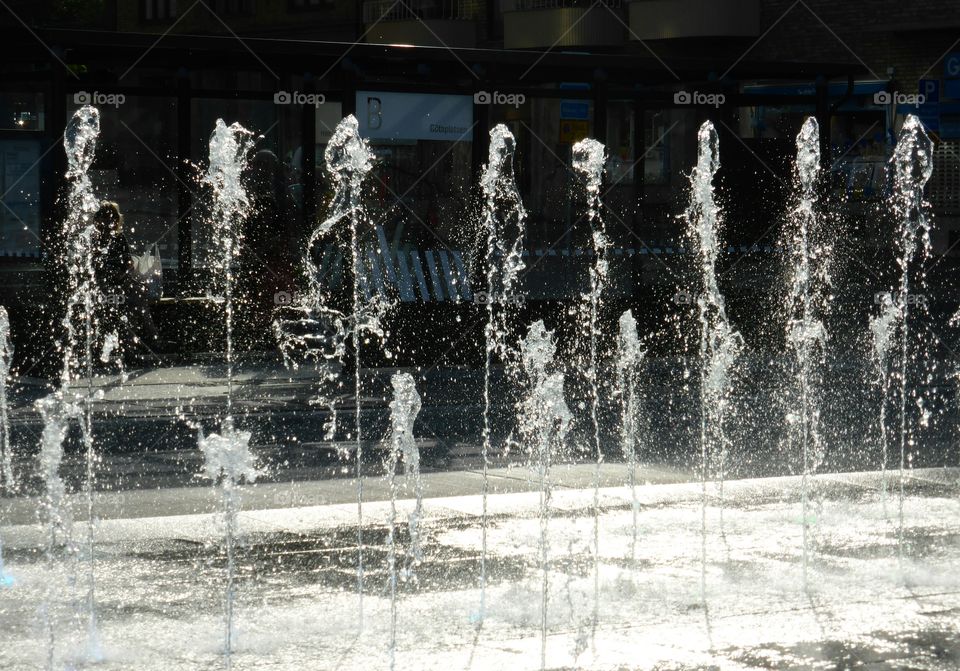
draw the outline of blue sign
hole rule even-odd
[[[921,79],[919,82],[919,93],[924,96],[925,103],[938,103],[940,100],[940,81],[936,79]]]
[[[589,120],[589,102],[577,100],[561,100],[560,105],[560,118],[566,120]]]
[[[944,82],[943,94],[945,98],[953,100],[960,99],[960,79],[955,80],[949,80]]]
[[[949,116],[943,118],[940,130],[940,137],[943,139],[955,139],[960,138],[960,117],[956,116]]]
[[[949,79],[956,79],[960,78],[960,53],[952,53],[945,58],[944,65],[944,78]]]
[[[935,104],[922,106],[918,110],[917,115],[926,129],[931,132],[940,132],[940,123],[939,106]]]
[[[940,127],[939,134],[942,139],[956,139],[960,138],[960,103],[954,102],[948,102],[940,104]]]

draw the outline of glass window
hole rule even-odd
[[[177,18],[178,14],[177,0],[142,0],[142,8],[144,21],[166,21]]]
[[[208,3],[217,14],[223,17],[248,16],[253,15],[255,11],[255,4],[254,0],[208,0]]]
[[[634,126],[634,110],[632,101],[613,101],[608,105],[607,122],[607,135],[606,142],[609,154],[609,158],[607,166],[607,178],[615,188],[619,188],[632,185],[634,180],[634,155],[635,149]]]
[[[672,144],[670,140],[671,133],[668,129],[671,123],[669,114],[661,111],[651,111],[644,116],[644,159],[643,163],[644,175],[644,183],[651,185],[661,185],[669,183],[670,177],[670,151]]]
[[[282,143],[281,120],[285,128],[289,123],[299,127],[298,106],[292,105],[279,106],[270,100],[236,100],[197,98],[192,101],[192,122],[191,137],[193,162],[200,176],[208,164],[209,144],[218,119],[222,119],[227,125],[238,122],[257,137],[255,155],[259,154],[259,161],[273,173],[273,180],[282,183],[287,196],[278,199],[278,206],[288,206],[292,154],[285,152]],[[193,267],[201,271],[196,278],[202,284],[204,275],[202,270],[210,265],[210,255],[214,249],[204,208],[207,197],[196,183],[190,185],[195,197],[195,206],[191,217],[193,230]],[[292,226],[295,216],[290,211],[283,215]],[[251,249],[253,253],[263,258],[262,250]]]
[[[39,164],[45,148],[44,140],[26,137],[16,139],[0,140],[0,224],[0,256],[38,256],[40,247],[40,168]]]
[[[0,130],[33,131],[43,131],[45,127],[44,97],[42,93],[26,92],[15,92],[13,93],[0,93]]]
[[[101,133],[94,162],[90,172],[96,194],[100,199],[117,201],[125,220],[125,232],[133,254],[138,254],[155,246],[161,257],[164,268],[176,268],[178,260],[178,179],[175,173],[177,160],[176,145],[176,103],[174,98],[150,97],[126,95],[109,98],[114,104],[100,104]],[[68,116],[80,106],[72,94],[68,99]],[[100,91],[101,96],[111,96]]]

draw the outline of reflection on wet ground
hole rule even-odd
[[[882,493],[878,474],[823,476],[816,487],[809,589],[804,590],[801,573],[799,488],[793,478],[728,482],[722,521],[717,498],[708,499],[705,570],[698,483],[649,485],[638,488],[637,542],[634,546],[630,491],[622,487],[601,489],[600,594],[593,593],[592,490],[570,488],[556,492],[547,529],[547,668],[634,669],[960,669],[960,540],[955,521],[960,510],[955,471],[920,473],[906,484],[903,533],[899,533],[896,496]],[[236,556],[237,668],[316,669],[389,668],[390,595],[388,502],[371,500],[364,505],[363,541],[365,606],[362,632],[358,621],[356,504],[244,510]],[[478,496],[426,498],[421,530],[424,555],[418,564],[408,555],[410,501],[399,501],[394,538],[398,555],[396,668],[441,669],[534,668],[527,663],[540,657],[543,581],[537,492],[494,495],[489,501],[486,606],[480,611],[481,516]],[[98,609],[104,669],[208,669],[220,667],[225,552],[216,514],[106,519],[98,526]],[[82,557],[70,548],[59,549],[50,571],[35,526],[12,527],[5,556],[16,585],[0,593],[0,627],[11,644],[0,649],[0,668],[19,669],[44,665],[42,614],[47,599],[57,628],[57,668],[93,667],[76,614],[82,598]],[[596,597],[599,622],[591,621]]]

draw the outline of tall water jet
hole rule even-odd
[[[214,260],[213,288],[222,294],[225,325],[226,407],[220,434],[205,436],[199,431],[198,445],[205,458],[204,470],[207,477],[221,488],[221,510],[224,520],[223,538],[226,550],[226,583],[224,591],[225,633],[224,658],[227,669],[232,666],[235,583],[234,551],[236,536],[236,520],[239,503],[238,484],[244,477],[252,481],[256,474],[249,449],[250,432],[237,430],[234,425],[233,410],[233,305],[234,265],[243,242],[242,226],[249,213],[250,201],[242,180],[255,142],[253,134],[238,123],[228,126],[219,118],[209,142],[209,165],[203,181],[212,191],[210,223],[218,253]]]
[[[226,561],[224,596],[224,612],[225,632],[224,657],[226,669],[231,669],[234,637],[234,613],[236,572],[235,561],[235,544],[238,533],[237,518],[240,507],[239,484],[255,481],[259,473],[255,465],[253,456],[249,448],[251,432],[231,428],[222,435],[212,434],[204,436],[201,431],[198,442],[204,458],[204,475],[220,488]]]
[[[628,483],[631,493],[632,524],[631,561],[635,563],[638,532],[638,504],[636,492],[637,451],[639,439],[639,424],[640,400],[637,391],[637,382],[638,368],[646,354],[638,337],[637,324],[631,310],[626,310],[619,319],[619,333],[616,366],[616,394],[620,401],[621,446],[628,465]]]
[[[0,305],[0,492],[14,492],[16,485],[16,479],[13,466],[12,444],[11,444],[7,388],[12,364],[13,350],[9,317],[5,308]]]
[[[545,328],[542,320],[532,324],[521,346],[521,361],[528,380],[526,397],[521,401],[519,409],[521,434],[525,441],[539,484],[540,556],[541,582],[541,668],[546,669],[549,585],[549,529],[551,490],[550,471],[554,453],[562,449],[573,418],[564,398],[564,377],[562,372],[553,370],[556,347],[553,333]]]
[[[481,178],[481,185],[485,201],[482,218],[486,239],[486,286],[485,305],[487,316],[485,331],[484,394],[482,449],[481,455],[483,475],[482,496],[480,589],[481,593],[480,618],[481,623],[485,612],[487,543],[487,512],[489,455],[492,448],[491,423],[491,376],[494,357],[498,356],[503,364],[506,378],[511,381],[516,375],[516,347],[509,342],[510,325],[520,301],[518,294],[520,274],[524,267],[522,256],[526,214],[514,175],[515,138],[504,124],[499,124],[490,131],[489,159]]]
[[[225,352],[227,388],[225,430],[232,430],[233,374],[233,299],[234,277],[233,267],[240,253],[243,242],[242,226],[249,214],[250,202],[243,180],[255,142],[253,134],[238,123],[227,126],[222,119],[217,119],[214,131],[209,142],[209,165],[203,181],[212,191],[212,205],[210,218],[213,240],[218,252],[213,262],[214,271],[212,278],[215,290],[222,291],[225,325]]]
[[[41,418],[43,427],[41,435],[38,458],[39,471],[44,481],[45,487],[39,508],[40,517],[44,527],[44,559],[47,575],[53,576],[57,560],[57,549],[70,538],[70,520],[65,503],[65,487],[59,472],[63,456],[63,444],[68,431],[70,418],[76,415],[77,407],[56,394],[52,394],[36,401],[35,406]],[[53,614],[57,592],[53,579],[47,581],[44,590],[44,602],[41,608],[42,625],[47,646],[47,669],[52,671],[55,667],[56,637],[57,631]]]
[[[97,303],[101,299],[95,272],[96,244],[96,214],[99,205],[89,174],[95,155],[100,129],[100,112],[92,106],[83,106],[73,114],[65,130],[63,142],[68,166],[66,177],[68,188],[65,200],[66,215],[61,238],[67,297],[63,319],[64,336],[60,344],[62,359],[60,388],[43,401],[46,406],[40,415],[54,423],[42,434],[41,461],[59,465],[67,432],[59,423],[78,417],[85,458],[85,477],[83,486],[87,518],[84,544],[78,553],[86,568],[86,592],[81,615],[87,629],[88,643],[87,656],[92,659],[100,659],[96,613],[94,485],[97,458],[92,431],[94,343],[99,331]],[[61,516],[62,494],[54,493],[57,510],[49,510],[50,520]],[[86,382],[82,395],[74,391],[75,384],[85,378]],[[49,473],[48,486],[59,487],[53,475]]]
[[[15,493],[17,484],[13,467],[12,450],[8,409],[7,388],[10,374],[13,352],[9,319],[6,309],[0,305],[0,497]],[[12,578],[5,572],[3,554],[3,537],[0,533],[0,589],[12,585]]]
[[[887,472],[889,453],[888,407],[892,374],[890,368],[898,309],[889,292],[879,293],[880,313],[870,318],[869,325],[871,336],[871,353],[878,384],[881,390],[881,397],[878,420],[878,425],[881,453],[881,494],[885,511],[887,502]]]
[[[397,586],[399,571],[397,565],[396,525],[398,489],[396,474],[398,462],[402,459],[406,476],[414,480],[415,506],[408,519],[410,542],[409,559],[404,571],[407,577],[411,577],[416,567],[422,560],[422,549],[420,541],[420,526],[423,492],[419,461],[420,457],[413,430],[415,422],[421,408],[421,400],[416,388],[414,378],[408,373],[396,373],[391,379],[394,397],[390,403],[391,423],[390,449],[387,466],[390,494],[390,516],[388,528],[388,558],[390,599],[390,668],[395,669],[397,622]]]
[[[725,422],[730,411],[731,371],[744,345],[740,334],[732,328],[726,313],[724,300],[718,284],[716,265],[720,249],[719,234],[722,227],[721,212],[715,201],[713,179],[719,167],[719,139],[713,124],[707,120],[698,130],[698,159],[690,177],[690,202],[685,214],[688,235],[691,240],[699,266],[700,274],[697,301],[700,330],[699,357],[701,369],[700,388],[700,434],[702,499],[701,508],[702,558],[701,591],[706,599],[707,534],[707,484],[714,473],[718,482],[722,515],[723,499],[723,485],[729,441],[725,431]]]
[[[386,336],[381,321],[389,305],[385,296],[374,293],[373,297],[365,301],[361,300],[360,284],[363,268],[359,238],[362,226],[370,225],[362,204],[362,184],[373,167],[374,156],[366,140],[360,136],[358,120],[352,115],[348,115],[339,123],[326,147],[325,154],[326,165],[333,184],[334,192],[330,215],[324,224],[328,230],[344,220],[350,227],[350,246],[352,281],[350,339],[354,357],[355,423],[354,428],[357,504],[357,578],[359,626],[363,628],[364,566],[363,537],[363,489],[362,474],[363,462],[361,412],[361,330],[381,340]]]
[[[910,450],[915,446],[907,408],[909,392],[907,381],[910,364],[915,361],[910,354],[910,307],[913,303],[921,313],[925,311],[926,300],[917,300],[917,290],[922,291],[925,279],[922,262],[930,253],[930,221],[923,191],[933,172],[933,145],[917,116],[908,115],[901,130],[891,161],[893,176],[892,209],[898,225],[898,264],[900,275],[895,295],[896,315],[895,321],[899,347],[898,368],[899,437],[898,552],[902,561],[904,550],[904,491],[907,463],[912,457]],[[928,420],[920,390],[914,390],[913,398],[919,409],[921,424]],[[916,282],[911,281],[912,274],[916,274]]]
[[[587,197],[587,218],[591,229],[592,257],[589,274],[589,291],[584,295],[580,311],[581,321],[589,336],[588,362],[585,368],[585,375],[589,396],[593,448],[596,461],[594,484],[593,527],[594,543],[594,597],[592,630],[595,635],[599,619],[599,595],[600,551],[599,528],[600,509],[599,496],[601,468],[604,458],[600,440],[598,363],[599,311],[602,295],[607,283],[608,267],[606,253],[610,243],[606,233],[605,222],[601,212],[602,204],[600,191],[606,159],[606,149],[604,144],[589,138],[576,143],[572,148],[573,168],[584,180]]]
[[[830,250],[817,208],[817,192],[820,169],[820,136],[817,120],[811,117],[806,119],[796,139],[797,154],[794,172],[795,205],[787,218],[788,253],[790,257],[787,300],[786,343],[791,366],[788,394],[790,409],[786,418],[787,438],[791,445],[799,446],[802,459],[802,480],[803,580],[806,587],[809,562],[809,499],[810,481],[824,458],[824,447],[820,430],[820,412],[818,400],[821,394],[827,335],[824,322],[830,299],[831,281],[829,272]]]

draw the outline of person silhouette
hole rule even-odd
[[[160,336],[150,313],[144,284],[140,281],[135,271],[128,241],[124,229],[124,218],[117,203],[103,200],[94,217],[94,274],[100,296],[98,321],[99,325],[99,347],[101,351],[108,335],[115,334],[121,354],[136,351],[134,347],[139,346],[151,351],[160,346]]]

